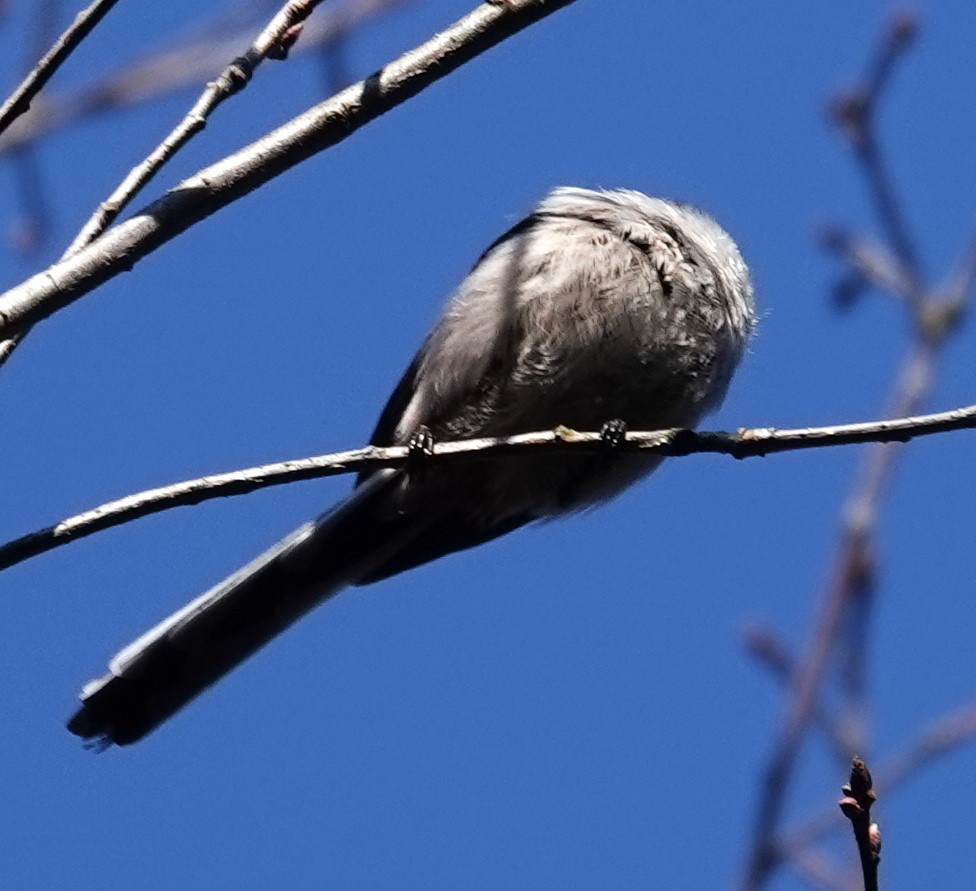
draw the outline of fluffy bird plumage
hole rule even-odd
[[[438,440],[506,435],[563,425],[578,429],[598,429],[606,422],[620,420],[635,430],[694,425],[721,402],[753,329],[754,309],[750,274],[734,242],[714,220],[694,208],[633,192],[557,188],[529,216],[492,244],[458,288],[383,411],[371,441],[377,445],[404,444],[424,427]],[[315,605],[346,586],[369,583],[439,557],[493,539],[523,525],[606,500],[655,467],[660,459],[633,455],[569,456],[550,455],[474,461],[461,465],[362,474],[352,495],[125,648],[110,664],[110,673],[88,685],[69,729],[82,736],[122,744],[138,740]]]

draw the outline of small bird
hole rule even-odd
[[[529,215],[489,246],[456,291],[382,411],[370,443],[380,446],[414,444],[423,451],[432,441],[506,435],[564,426],[584,431],[691,427],[721,402],[755,325],[751,275],[734,242],[714,220],[693,207],[627,190],[599,191],[566,187],[551,191]],[[509,533],[520,526],[603,502],[655,468],[661,458],[609,450],[597,455],[527,455],[444,465],[414,461],[401,468],[363,472],[349,497],[144,634],[114,657],[106,675],[87,684],[67,729],[97,745],[129,744],[143,737],[308,611],[347,586],[365,585]]]

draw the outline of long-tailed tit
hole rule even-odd
[[[490,246],[464,279],[384,408],[371,441],[378,445],[405,444],[420,433],[441,440],[507,435],[564,425],[581,430],[600,429],[607,422],[622,422],[635,430],[693,426],[720,403],[748,341],[755,317],[749,272],[733,240],[711,219],[694,208],[628,191],[600,192],[562,187],[549,194],[532,213]],[[526,524],[606,500],[657,466],[658,458],[609,451],[605,454],[529,456],[440,465],[435,462],[362,474],[350,496],[123,649],[110,663],[108,674],[84,687],[81,707],[67,726],[80,736],[123,745],[138,740],[316,605],[349,585],[366,585],[448,554],[486,542]]]

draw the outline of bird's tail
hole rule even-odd
[[[68,722],[68,730],[84,738],[122,745],[137,741],[307,612],[327,598],[365,576],[423,530],[423,517],[402,515],[396,508],[404,474],[396,469],[376,472],[337,507],[302,527],[262,555],[146,633],[116,655],[110,663],[108,674],[87,684],[81,694],[82,706]]]

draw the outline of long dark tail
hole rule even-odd
[[[139,740],[319,603],[369,574],[423,529],[424,518],[403,516],[395,509],[403,474],[395,470],[378,471],[337,507],[297,530],[274,547],[143,635],[115,656],[106,675],[87,684],[81,694],[82,706],[68,723],[68,730],[84,738],[123,745]]]

